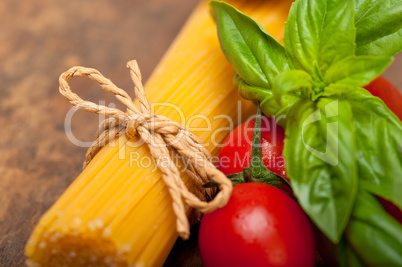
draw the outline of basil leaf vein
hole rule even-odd
[[[402,50],[402,2],[399,0],[355,0],[356,18],[356,22],[355,24],[357,29],[356,36],[356,55],[368,55],[391,56],[396,54]]]

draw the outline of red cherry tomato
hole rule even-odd
[[[402,121],[402,95],[398,89],[391,83],[383,77],[378,77],[368,85],[364,87],[374,96],[381,98],[391,111],[395,113]]]
[[[303,211],[293,199],[277,188],[259,183],[247,183],[236,185],[229,201],[226,206],[204,216],[201,222],[199,237],[199,246],[202,262],[205,267],[222,266],[240,267],[251,266],[255,267],[262,266],[314,266],[315,258],[315,247],[312,227]]]
[[[246,167],[250,165],[254,125],[255,125],[255,119],[252,119],[236,127],[227,137],[224,142],[219,154],[218,169],[222,171],[225,175],[241,172]],[[263,161],[267,169],[281,176],[286,178],[286,171],[284,158],[282,155],[283,150],[284,130],[278,125],[277,125],[274,118],[268,118],[262,115],[261,130],[261,149]]]

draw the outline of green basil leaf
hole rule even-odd
[[[360,178],[359,183],[367,190],[373,193],[391,201],[402,208],[402,181],[401,177],[402,171],[402,124],[396,115],[389,110],[381,99],[372,96],[369,92],[362,88],[349,91],[345,96],[351,104],[354,118],[353,122],[356,139],[356,153],[358,164]]]
[[[312,88],[312,78],[309,74],[304,71],[300,70],[289,70],[279,74],[273,81],[272,92],[273,90],[275,100],[280,104],[281,104],[283,96],[287,94],[300,94],[305,91],[305,87],[309,93]]]
[[[352,122],[352,111],[348,102],[337,98],[321,98],[316,102],[306,100],[298,101],[288,112],[284,153],[287,165],[287,173],[290,178],[293,190],[304,210],[323,233],[333,242],[338,242],[348,221],[353,206],[357,188],[357,170],[354,145],[354,134]]]
[[[385,212],[381,205],[375,197],[363,189],[359,188],[352,214],[345,232],[348,241],[358,256],[366,265],[375,266],[399,266],[402,262],[402,256],[401,252],[402,244],[402,227],[398,222]]]
[[[273,78],[279,73],[285,70],[289,69],[285,52],[284,47],[269,34],[263,27],[250,17],[245,15],[233,7],[223,2],[213,1],[209,3],[211,4],[217,26],[219,39],[222,50],[228,61],[232,66],[238,75],[249,85],[266,88],[270,88]]]
[[[356,18],[355,24],[357,29],[356,36],[356,55],[368,55],[391,56],[396,54],[402,50],[402,1],[398,0],[355,0]]]
[[[364,56],[351,56],[339,61],[330,67],[324,77],[324,81],[326,85],[332,86],[345,87],[355,87],[362,86],[366,85],[380,75],[392,62],[392,58],[388,57]]]
[[[263,112],[267,117],[275,117],[276,121],[276,123],[282,127],[283,128],[285,128],[286,124],[286,115],[289,110],[298,102],[302,100],[303,99],[299,96],[295,95],[284,95],[281,99],[281,104],[278,104],[274,97],[268,97],[263,100],[260,105]]]
[[[320,71],[324,76],[327,69],[336,62],[346,57],[354,55],[355,45],[354,6],[353,1],[347,0],[324,0],[318,1],[314,0],[294,1],[290,10],[288,20],[285,25],[285,34],[284,39],[285,49],[289,56],[295,68],[304,70],[310,74],[313,74],[313,62],[317,61]]]
[[[260,105],[262,111],[266,116],[279,118],[283,115],[292,107],[294,103],[300,100],[300,97],[295,95],[284,95],[281,100],[281,105],[274,99],[272,90],[268,90],[265,88],[258,87],[249,85],[236,74],[235,73],[234,80],[234,84],[238,89],[240,95],[245,99],[250,100],[256,103],[261,102]],[[280,125],[284,127],[285,120],[282,119],[276,122]]]
[[[267,98],[273,96],[273,92],[271,90],[267,90],[267,88],[260,87],[247,84],[237,73],[236,75],[235,73],[233,82],[235,87],[237,87],[239,93],[242,98],[256,102],[258,102],[262,101]]]

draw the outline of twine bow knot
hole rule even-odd
[[[202,212],[207,213],[224,206],[228,202],[232,189],[232,183],[227,177],[213,166],[209,152],[204,148],[201,141],[180,123],[175,122],[164,116],[153,114],[143,88],[140,70],[136,61],[131,61],[127,63],[134,86],[135,95],[139,101],[140,109],[135,106],[130,96],[123,90],[119,88],[97,70],[83,67],[74,67],[63,73],[59,79],[59,90],[62,95],[69,100],[71,104],[90,112],[103,115],[109,117],[101,123],[96,136],[96,140],[88,150],[84,164],[84,169],[101,148],[124,132],[128,139],[139,138],[147,144],[153,157],[156,161],[158,167],[162,172],[162,177],[173,199],[173,209],[177,217],[176,225],[179,236],[184,239],[189,238],[190,228],[183,201],[188,205]],[[126,112],[81,99],[78,95],[72,92],[68,83],[70,79],[76,76],[86,76],[100,84],[104,90],[111,93],[127,108]],[[170,157],[168,145],[172,147],[187,163],[186,172],[197,186],[212,180],[220,185],[220,190],[213,200],[207,203],[201,200],[188,190],[180,177],[180,173]],[[167,160],[169,164],[160,164],[161,159]]]

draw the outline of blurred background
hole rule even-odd
[[[24,266],[23,250],[25,243],[38,219],[56,200],[81,171],[86,149],[75,146],[67,138],[64,131],[64,118],[71,105],[58,93],[58,78],[61,73],[76,65],[96,68],[120,87],[126,90],[132,95],[132,85],[126,65],[127,61],[134,59],[138,60],[145,82],[165,52],[199,0],[155,0],[139,1],[117,0],[113,1],[103,0],[66,1],[56,0],[26,1],[2,0],[0,7],[0,217],[0,266]],[[97,128],[98,120],[97,116],[84,112],[79,112],[74,116],[73,125],[74,134],[81,140],[92,141]],[[84,78],[76,78],[72,83],[72,88],[84,99],[113,101],[113,97],[101,90],[98,85]],[[402,57],[399,53],[394,64],[385,74],[398,88],[402,89]]]

